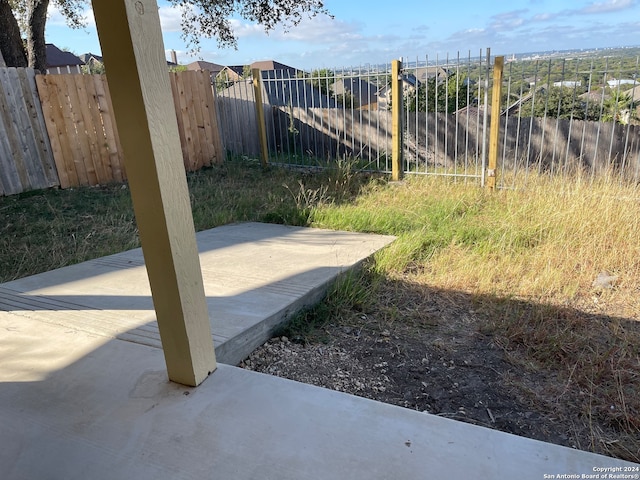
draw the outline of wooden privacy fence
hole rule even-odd
[[[215,98],[213,89],[210,82],[210,73],[206,70],[169,73],[176,112],[185,168],[189,171],[198,170],[204,166],[208,166],[224,162],[224,147],[221,139]]]
[[[112,113],[112,107],[105,75],[64,75],[40,75],[36,77],[46,123],[62,188],[74,187],[81,185],[96,185],[125,179],[124,168],[122,162],[122,153]]]
[[[0,68],[0,195],[12,195],[28,190],[52,187],[59,184],[51,148],[44,124],[44,120],[36,88],[35,73],[34,69]]]
[[[46,125],[62,188],[122,181],[126,178],[121,147],[112,108],[106,75],[38,75],[36,78]],[[176,73],[169,73],[170,77],[185,167],[190,172],[223,160],[223,149],[219,133],[213,93],[210,84],[208,71],[187,71]]]

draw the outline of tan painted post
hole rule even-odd
[[[126,168],[161,337],[169,378],[178,383],[195,386],[201,383],[216,367],[215,357],[183,161],[156,0],[92,0],[99,37],[107,71],[114,112],[124,154]]]
[[[504,56],[496,56],[494,63],[494,67],[491,116],[488,165],[487,178],[487,188],[492,191],[496,189],[497,166],[498,151],[500,128],[501,97],[504,60]]]
[[[255,67],[252,72],[256,110],[256,118],[258,129],[261,157],[261,165],[266,168],[268,165],[268,150],[265,120],[262,92],[261,70]]]
[[[391,85],[392,91],[391,99],[392,101],[392,180],[397,181],[401,179],[403,174],[402,161],[402,121],[401,117],[403,104],[402,91],[402,79],[401,74],[402,64],[400,60],[393,60],[392,65]]]

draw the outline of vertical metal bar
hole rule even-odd
[[[464,170],[465,176],[468,175],[468,159],[469,137],[469,130],[470,106],[470,102],[471,80],[470,76],[471,62],[471,53],[469,49],[468,53],[467,66],[467,74],[466,79],[467,83],[466,94],[466,114],[465,119],[466,123],[465,128],[465,154],[464,163],[465,167]]]
[[[636,56],[636,64],[635,71],[633,77],[634,80],[632,89],[630,91],[629,120],[627,125],[623,155],[622,169],[621,173],[624,174],[628,153],[628,147],[631,128],[633,114],[635,107],[634,95],[633,93],[638,83],[638,71],[640,56]]]
[[[397,182],[402,176],[402,117],[401,113],[403,109],[401,78],[400,73],[402,68],[402,64],[400,60],[394,60],[392,63],[392,149],[392,179]]]
[[[562,67],[560,92],[558,100],[557,112],[556,117],[556,126],[554,136],[552,156],[552,162],[551,175],[555,174],[554,173],[555,165],[555,161],[559,131],[560,113],[562,108],[563,92],[563,88],[562,86],[565,79],[565,66],[566,60],[562,58]]]
[[[424,89],[425,89],[425,173],[428,173],[429,155],[429,97],[428,82],[425,77]],[[429,58],[427,54],[425,57],[425,76],[426,78],[428,70]],[[416,74],[415,90],[416,88],[416,98],[418,98],[419,90],[419,81]],[[435,168],[435,162],[434,165]]]
[[[514,171],[517,172],[518,166],[521,160],[520,159],[519,154],[522,120],[522,116],[524,104],[523,99],[525,77],[524,76],[524,66],[522,72],[522,79],[520,87],[519,96],[518,115],[516,125],[516,139],[514,149]],[[534,69],[533,91],[530,98],[534,97],[537,86],[536,84],[537,72],[537,60]],[[523,166],[525,177],[524,184],[526,185],[528,180],[529,170],[526,162]],[[532,122],[534,118],[530,118],[530,122]],[[531,84],[530,89],[531,91]]]
[[[482,143],[482,159],[481,163],[482,171],[481,187],[486,187],[486,177],[487,159],[486,155],[487,131],[488,109],[488,93],[489,83],[490,61],[490,48],[486,48],[486,54],[487,62],[486,69],[484,86],[485,84],[484,99],[483,124]]]
[[[254,68],[252,71],[253,82],[256,113],[256,120],[258,131],[260,150],[260,156],[262,167],[265,168],[268,166],[268,155],[266,130],[263,101],[262,92],[261,73],[260,69]]]
[[[476,132],[475,137],[476,141],[475,156],[475,174],[480,175],[481,179],[481,186],[484,186],[484,176],[483,169],[478,170],[481,163],[480,127],[480,97],[482,81],[483,63],[483,58],[482,49],[480,49],[479,57],[480,61],[478,73],[478,83],[477,81],[478,89],[477,93],[476,124]]]
[[[459,105],[460,71],[460,53],[461,52],[457,51],[456,72],[456,82],[455,86],[456,90],[455,97],[455,113],[453,119],[455,122],[455,131],[454,156],[454,172],[457,176],[458,168],[458,140],[459,126],[458,117]]]
[[[507,81],[507,92],[506,99],[507,97],[505,112],[505,123],[503,139],[502,160],[500,167],[501,172],[500,179],[500,185],[504,187],[505,185],[505,181],[504,179],[506,175],[505,170],[506,158],[507,144],[507,140],[509,128],[509,115],[511,92],[511,83],[513,75],[513,67],[514,63],[510,61],[509,66],[509,73]],[[515,167],[516,163],[514,160],[513,182],[515,181],[516,171]]]
[[[307,93],[308,90],[305,82],[299,78],[298,70],[296,72],[295,81],[296,89],[298,92],[298,99],[300,95],[299,91],[302,87],[303,95],[303,108],[301,108],[308,119],[313,117],[313,94],[309,100]],[[302,119],[299,119],[300,128],[303,128],[304,123],[305,127],[306,149],[303,139],[302,131],[300,137],[302,162],[306,165],[310,164],[312,159],[310,154],[311,148],[310,129],[307,122],[302,122]],[[316,130],[315,121],[313,123],[314,132]]]
[[[445,98],[444,117],[445,121],[444,136],[444,148],[445,172],[448,173],[449,169],[449,162],[448,139],[448,121],[449,117],[448,112],[449,108],[448,104],[449,94],[449,56],[447,52],[445,67],[442,69],[445,73],[445,90]]]
[[[569,126],[567,134],[567,143],[565,155],[565,164],[564,170],[565,177],[568,173],[569,156],[570,150],[572,129],[573,127],[574,111],[576,103],[577,93],[577,81],[579,70],[579,63],[580,59],[576,57],[576,69],[573,82],[573,97],[571,105],[570,115],[569,122]]]
[[[439,57],[436,53],[436,61],[434,81],[434,120],[435,126],[434,145],[435,149],[434,162],[434,174],[436,171],[436,166],[439,162],[438,157],[439,133],[440,127],[439,122],[438,93],[439,87],[438,80]],[[427,77],[426,81],[428,82],[428,68],[427,71]]]
[[[547,121],[546,123],[548,109],[549,99],[550,82],[551,68],[551,60],[548,61],[547,85],[546,89],[545,104],[544,112],[542,122],[542,130],[538,163],[538,174],[540,174],[542,170],[542,162],[545,143],[544,143],[546,131]],[[532,132],[532,124],[531,126],[529,137],[529,142],[531,142]],[[532,103],[532,118],[533,120],[534,113],[533,109],[534,107]],[[529,161],[529,158],[526,160]]]
[[[608,72],[608,57],[605,61],[605,69],[603,73],[603,78],[602,85],[603,83],[602,93],[600,101],[600,118],[598,122],[598,125],[594,150],[594,154],[592,168],[592,182],[595,178],[596,164],[598,155],[598,151],[600,136],[601,128],[603,120],[602,119],[604,107],[604,103],[605,91],[604,85],[606,84]]]
[[[415,140],[414,150],[415,164],[414,171],[417,173],[419,170],[419,157],[420,159],[419,148],[420,141],[419,134],[419,115],[420,111],[419,104],[419,99],[416,91],[415,101],[416,99],[415,117],[414,142]],[[416,56],[415,64],[416,72],[419,64],[419,58],[420,57]],[[404,167],[408,172],[408,165]],[[404,93],[404,87],[402,87],[403,91]]]
[[[580,166],[583,167],[584,161],[584,150],[585,140],[586,128],[588,121],[589,104],[591,97],[592,79],[594,64],[594,60],[592,59],[590,64],[589,77],[587,88],[587,94],[585,104],[585,111],[580,149],[579,158]]]
[[[612,127],[608,157],[608,162],[612,171],[613,164],[612,153],[616,127],[618,122],[617,121],[618,109],[620,94],[620,82],[622,65],[622,58],[620,61],[617,77],[618,79],[615,97],[614,110],[612,118]]]

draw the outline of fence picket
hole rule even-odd
[[[105,74],[93,76],[96,93],[96,97],[100,114],[101,123],[105,137],[105,144],[109,155],[105,158],[105,162],[110,170],[113,180],[120,183],[126,179],[126,174],[122,157],[122,150],[113,113],[113,108]]]

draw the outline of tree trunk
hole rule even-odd
[[[19,28],[17,21],[9,4],[8,0],[0,0],[0,52],[7,67],[27,67],[27,59]]]
[[[30,0],[30,6],[27,21],[28,26],[27,41],[27,53],[29,66],[43,73],[46,73],[47,64],[46,59],[45,27],[47,16],[47,8],[50,0]]]

